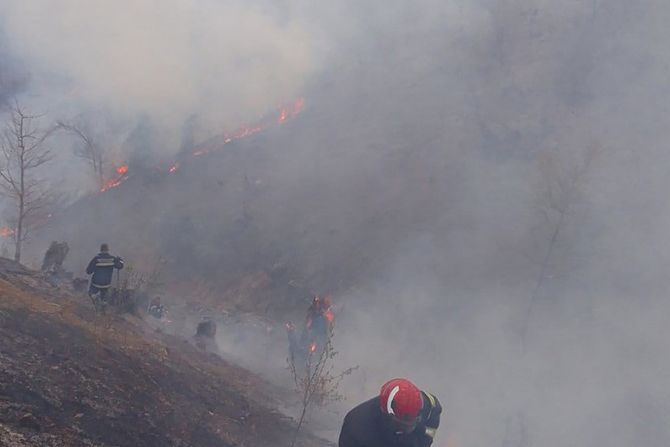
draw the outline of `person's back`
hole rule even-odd
[[[107,291],[111,286],[114,269],[121,269],[125,266],[122,258],[113,256],[109,253],[109,248],[107,244],[101,244],[100,251],[88,264],[86,271],[87,274],[92,275],[89,291],[89,295],[93,296],[99,293],[103,301],[107,295]]]
[[[391,433],[386,436],[383,427],[382,415],[379,409],[379,397],[375,397],[360,404],[348,412],[345,417],[339,439],[339,447],[390,447],[403,444],[398,444],[392,439],[384,439],[390,437]]]

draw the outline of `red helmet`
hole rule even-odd
[[[387,415],[392,425],[393,430],[397,433],[403,432],[408,433],[414,430],[420,418],[420,413],[423,407],[423,399],[421,390],[409,380],[401,378],[396,378],[387,382],[381,387],[380,396],[380,407],[383,414]]]

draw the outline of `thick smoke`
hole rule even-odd
[[[656,164],[667,164],[661,148],[666,137],[667,91],[662,80],[669,54],[659,43],[668,38],[662,20],[670,11],[666,5],[619,2],[577,2],[555,5],[544,2],[491,2],[482,6],[486,17],[472,34],[457,30],[428,33],[412,44],[408,38],[392,41],[387,54],[380,48],[377,68],[388,58],[398,70],[386,76],[371,70],[390,87],[378,104],[388,101],[398,107],[389,107],[386,148],[405,146],[397,138],[409,138],[407,170],[400,174],[409,183],[394,192],[399,211],[411,212],[397,231],[393,255],[378,278],[351,294],[339,330],[338,347],[349,363],[365,363],[370,395],[386,376],[407,375],[442,397],[446,408],[446,430],[455,445],[665,445],[670,438],[664,422],[670,409],[663,401],[667,352],[663,324],[653,315],[666,308],[663,288],[667,257],[664,242],[666,206],[659,194],[663,181]],[[409,180],[412,165],[424,174],[425,191],[417,190],[421,177]],[[375,228],[385,232],[388,221],[381,220]],[[388,36],[398,36],[392,23],[388,23]],[[387,219],[393,216],[393,205],[386,210]]]
[[[446,410],[436,447],[497,445],[501,447],[668,445],[668,377],[665,280],[670,257],[665,236],[670,211],[667,204],[667,86],[669,6],[665,2],[505,0],[401,3],[368,0],[317,4],[296,1],[266,2],[253,10],[304,49],[306,38],[322,51],[318,64],[307,48],[295,54],[306,60],[289,92],[307,97],[307,110],[295,120],[186,164],[174,176],[134,178],[117,190],[80,202],[48,236],[71,241],[71,268],[78,269],[103,238],[136,264],[164,255],[168,277],[177,284],[208,283],[210,313],[219,306],[284,317],[289,311],[301,316],[310,292],[333,292],[337,307],[336,346],[341,367],[359,363],[361,371],[344,383],[345,408],[372,395],[390,376],[405,375],[440,397]],[[269,101],[242,109],[256,114],[286,93],[262,81],[275,72],[273,65],[259,65],[256,75],[238,82]],[[172,96],[164,64],[146,71],[159,79],[157,96],[142,91],[129,107],[139,114]],[[188,101],[176,86],[175,100],[186,119],[206,96],[205,88]],[[182,56],[186,32],[159,40]],[[216,77],[219,69],[201,63],[193,68],[197,79]],[[243,33],[251,27],[231,9],[231,26]],[[97,99],[118,105],[109,87]],[[188,288],[174,289],[175,300],[189,300]],[[108,77],[130,92],[118,70]],[[118,47],[133,52],[133,32]],[[83,69],[82,89],[96,78]],[[238,115],[224,104],[216,113]],[[255,352],[253,341],[238,352]],[[15,5],[14,12],[34,8]]]
[[[4,112],[4,108],[24,89],[28,81],[28,74],[13,54],[7,44],[6,34],[0,22],[0,112]]]
[[[250,6],[245,2],[220,2],[207,0],[196,4],[177,1],[145,1],[120,4],[113,1],[91,2],[83,0],[68,0],[55,5],[41,1],[30,2],[2,0],[3,20],[11,49],[30,67],[33,74],[32,90],[41,96],[41,106],[58,115],[59,119],[75,116],[87,108],[103,108],[117,117],[125,119],[131,130],[140,121],[151,122],[161,139],[156,144],[163,153],[174,153],[178,148],[184,122],[195,117],[198,123],[199,139],[233,129],[242,123],[253,120],[299,94],[306,76],[313,71],[316,59],[307,26],[296,19],[280,21],[259,7]]]

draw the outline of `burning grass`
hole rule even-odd
[[[305,98],[300,97],[292,102],[278,107],[277,117],[267,117],[254,124],[242,126],[230,133],[226,133],[219,137],[199,146],[192,151],[191,156],[198,157],[207,154],[216,148],[255,134],[277,125],[281,125],[294,118],[300,114],[305,108]],[[106,181],[100,190],[101,193],[117,187],[126,181],[130,176],[128,164],[124,163],[115,168],[115,172],[112,178]],[[173,174],[179,169],[180,163],[176,161],[167,168],[167,174]]]

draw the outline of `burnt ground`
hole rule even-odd
[[[249,372],[229,363],[215,355],[200,351],[185,341],[151,331],[137,317],[96,316],[86,297],[78,296],[68,290],[51,288],[35,274],[5,260],[0,261],[0,446],[200,446],[204,447],[225,446],[270,447],[291,445],[294,421],[273,409],[283,393]],[[305,433],[297,444],[302,447],[327,446],[327,442]]]

